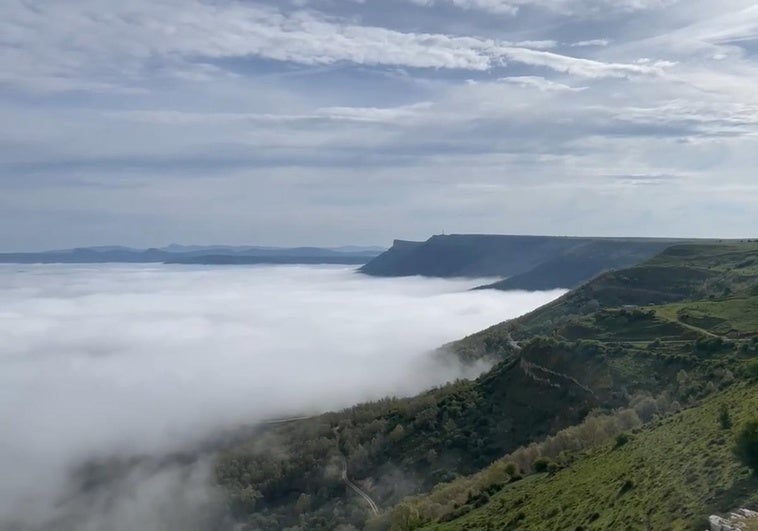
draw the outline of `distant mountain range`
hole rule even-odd
[[[266,246],[188,245],[173,244],[159,248],[140,249],[121,246],[99,246],[25,253],[0,253],[0,263],[153,263],[211,265],[282,264],[341,264],[361,266],[360,271],[368,275],[386,277],[411,276],[483,278],[498,277],[505,279],[479,288],[507,290],[543,290],[575,287],[606,271],[633,266],[653,257],[671,245],[693,240],[676,239],[607,238],[499,235],[437,235],[423,242],[396,240],[389,250],[378,247],[344,246],[340,247],[301,247],[291,248]]]
[[[0,253],[0,263],[160,263],[183,264],[236,265],[249,264],[346,264],[361,265],[383,252],[384,248],[351,246],[331,248],[305,247],[292,248],[248,246],[186,246],[173,244],[162,248],[138,249],[120,246],[103,246],[22,253]]]
[[[609,238],[491,235],[437,235],[424,242],[396,240],[391,248],[362,267],[360,271],[368,275],[389,277],[417,275],[439,277],[507,277],[502,281],[482,287],[506,290],[541,290],[575,287],[605,271],[633,266],[651,258],[673,244],[692,240],[676,239]]]

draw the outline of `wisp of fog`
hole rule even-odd
[[[0,527],[11,522],[19,529],[46,528],[70,504],[70,472],[85,462],[117,456],[160,456],[192,446],[219,432],[263,420],[313,414],[388,395],[407,395],[470,373],[431,354],[436,347],[493,324],[524,313],[559,296],[563,291],[535,292],[468,291],[481,281],[414,278],[380,279],[365,277],[346,267],[268,266],[219,268],[168,266],[52,266],[0,266],[0,424],[3,430],[0,452]],[[148,471],[133,471],[128,496],[112,492],[67,519],[70,529],[129,529],[150,527],[149,519],[168,510],[160,504],[160,493],[173,496],[165,503],[194,505],[188,478],[172,480],[172,470],[158,477]],[[197,487],[210,476],[193,470]],[[183,483],[183,495],[172,492]]]

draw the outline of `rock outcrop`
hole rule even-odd
[[[736,511],[725,517],[714,515],[710,516],[709,520],[710,526],[710,531],[744,531],[747,521],[754,521],[758,522],[758,512],[752,511],[744,508]]]

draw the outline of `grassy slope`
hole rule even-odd
[[[671,416],[635,434],[630,442],[618,449],[609,443],[552,476],[545,474],[535,475],[508,485],[487,504],[454,521],[427,527],[434,530],[497,529],[561,530],[568,529],[647,529],[703,529],[708,514],[728,511],[736,507],[758,503],[758,479],[737,463],[731,452],[734,432],[758,411],[758,387],[741,383],[706,400],[700,405]],[[735,426],[730,430],[722,429],[717,418],[722,404],[729,408]]]

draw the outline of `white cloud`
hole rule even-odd
[[[511,48],[501,47],[501,52],[504,57],[510,60],[534,66],[542,66],[560,72],[576,76],[592,78],[613,77],[625,78],[633,76],[650,75],[662,75],[666,69],[675,64],[669,61],[638,62],[634,64],[624,63],[609,63],[595,60],[572,57],[551,52],[521,48]]]
[[[632,12],[659,9],[673,4],[680,0],[408,0],[416,4],[427,6],[432,6],[438,4],[448,4],[463,9],[471,9],[480,10],[495,14],[512,16],[517,14],[522,7],[528,7],[541,9],[565,15],[592,16],[605,15],[611,12]]]
[[[497,14],[515,15],[518,11],[518,3],[507,0],[409,0],[417,5],[429,6],[433,6],[437,4],[449,4],[462,9],[478,9]]]
[[[725,12],[721,12],[704,20],[698,21],[671,36],[683,38],[700,40],[718,44],[719,43],[737,42],[745,40],[753,40],[758,38],[758,6],[754,5],[740,9],[736,4],[734,9]]]
[[[587,89],[589,87],[574,87],[564,84],[548,80],[542,77],[536,76],[514,76],[501,78],[500,81],[531,88],[535,88],[541,91],[559,91],[579,92]]]
[[[431,107],[431,103],[427,102],[388,108],[366,107],[328,107],[316,109],[311,114],[269,114],[247,113],[207,113],[168,111],[125,111],[108,113],[107,116],[132,121],[165,125],[219,124],[245,122],[256,123],[282,123],[324,121],[368,123],[394,123],[412,119]]]
[[[370,279],[343,268],[265,267],[219,269],[115,266],[3,266],[0,270],[0,294],[4,302],[0,315],[0,333],[4,344],[0,358],[0,422],[4,431],[0,461],[0,528],[14,518],[50,517],[57,501],[63,502],[60,513],[80,512],[77,497],[57,499],[68,469],[85,460],[113,456],[156,456],[189,449],[192,445],[225,429],[271,417],[317,412],[391,394],[409,394],[462,374],[460,367],[438,363],[428,352],[446,342],[531,309],[557,296],[560,292],[530,294],[465,291],[477,282],[413,279]],[[160,493],[160,486],[184,472],[160,469],[154,473],[144,470],[139,473],[151,487],[143,493],[127,478],[122,486],[129,493],[109,506],[121,520],[121,528],[111,521],[109,529],[147,529],[133,521],[131,526],[123,524],[125,516],[148,518],[161,508],[161,500],[149,500],[145,492]],[[95,507],[84,514],[92,529],[98,529]],[[104,502],[116,492],[95,493]]]
[[[572,47],[579,47],[600,46],[607,46],[612,42],[607,39],[592,39],[590,40],[585,40],[576,42],[571,44]]]
[[[89,0],[66,0],[38,9],[20,0],[12,0],[3,8],[4,52],[0,58],[0,82],[51,90],[83,89],[136,91],[146,75],[191,76],[195,79],[209,79],[209,74],[219,73],[201,62],[202,70],[189,67],[198,57],[207,60],[250,57],[309,65],[327,65],[343,62],[365,65],[387,65],[408,67],[486,71],[506,61],[545,67],[574,75],[594,77],[660,74],[666,62],[647,65],[612,63],[578,58],[542,51],[556,44],[551,39],[518,43],[440,33],[415,33],[362,25],[305,11],[286,13],[253,4],[163,0],[103,4]]]

